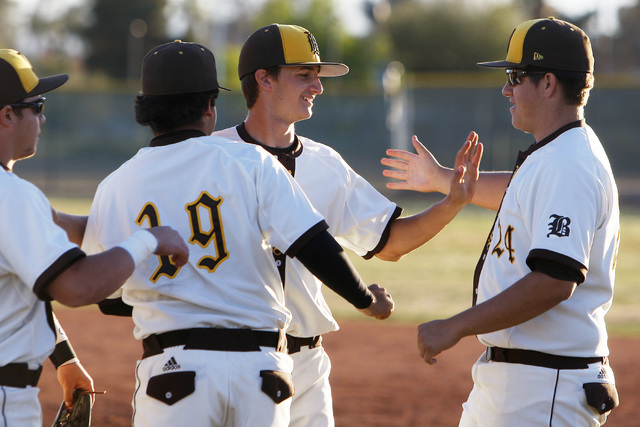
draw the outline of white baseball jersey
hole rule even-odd
[[[83,246],[88,253],[98,252],[116,245],[138,229],[158,225],[171,225],[189,242],[190,255],[188,264],[176,271],[166,257],[150,257],[123,286],[123,301],[133,307],[134,334],[137,339],[172,330],[199,327],[246,328],[266,330],[287,327],[292,316],[285,306],[282,285],[272,257],[272,245],[284,252],[296,250],[291,245],[304,243],[300,237],[306,233],[312,236],[315,228],[326,229],[326,224],[285,169],[268,153],[260,148],[215,137],[202,136],[163,146],[144,148],[103,181],[98,188],[90,213]]]
[[[401,210],[352,169],[335,150],[325,145],[304,137],[298,136],[299,145],[282,150],[264,147],[277,157],[285,155],[292,156],[295,166],[294,177],[313,205],[322,214],[329,226],[329,232],[343,246],[362,256],[376,249],[388,224],[400,214]],[[287,259],[286,264],[285,291],[287,304],[293,315],[293,319],[287,332],[293,336],[302,337],[314,336],[337,330],[338,326],[322,294],[322,283],[314,276],[296,259]],[[237,141],[244,140],[235,126],[213,134]]]
[[[32,184],[0,168],[0,213],[2,220],[0,227],[0,318],[0,367],[12,363],[28,363],[33,370],[42,364],[43,360],[52,353],[56,342],[53,319],[49,304],[37,297],[49,298],[45,291],[50,282],[84,254],[77,246],[69,241],[66,233],[54,223],[50,203],[42,192]]]
[[[544,314],[514,327],[479,336],[480,341],[487,346],[493,346],[534,350],[557,355],[579,357],[605,356],[609,354],[604,318],[612,303],[619,232],[619,216],[618,193],[606,153],[592,129],[586,125],[569,129],[555,138],[551,138],[534,145],[524,153],[529,155],[515,173],[507,189],[495,224],[487,257],[481,272],[478,291],[478,304],[502,292],[531,271],[527,264],[527,257],[550,260],[587,274],[584,282],[579,285],[572,296]]]

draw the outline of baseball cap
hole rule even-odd
[[[145,55],[142,65],[142,76],[141,80],[142,94],[156,96],[205,92],[217,89],[230,90],[218,85],[215,59],[213,53],[208,49],[200,44],[175,40],[175,41],[157,46]]]
[[[33,96],[40,95],[55,89],[64,84],[68,79],[68,75],[63,74],[40,78],[37,77],[30,63],[24,55],[17,51],[12,49],[0,49],[0,105],[12,104]]]
[[[526,67],[534,67],[538,68],[593,73],[594,61],[591,45],[589,38],[579,27],[565,21],[550,17],[545,19],[539,19],[527,21],[517,26],[510,37],[506,59],[501,61],[483,62],[476,64],[483,67],[507,68]]]
[[[256,31],[248,37],[243,46],[240,53],[238,71],[240,80],[246,75],[261,69],[265,69],[274,66],[320,66],[319,77],[330,77],[341,76],[348,73],[349,69],[345,64],[334,62],[321,62],[319,48],[315,38],[307,29],[299,26],[278,24],[273,23]]]

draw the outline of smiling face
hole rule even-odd
[[[323,92],[323,88],[318,75],[321,67],[315,66],[301,66],[299,67],[282,67],[277,80],[273,82],[274,95],[281,119],[287,121],[292,124],[298,121],[307,119],[311,117],[314,98]]]

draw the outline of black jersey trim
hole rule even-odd
[[[103,300],[97,303],[98,306],[101,312],[106,315],[120,316],[123,317],[132,317],[133,307],[125,303],[121,297],[116,298],[111,298]]]
[[[76,262],[87,255],[78,247],[74,247],[60,256],[60,257],[39,276],[34,285],[33,292],[37,295],[39,299],[46,301],[51,301],[52,299],[48,293],[47,288],[51,283],[54,280],[63,272]]]
[[[375,248],[363,256],[364,259],[368,260],[370,259],[381,251],[387,243],[390,233],[392,223],[402,214],[403,210],[401,207],[397,206],[396,207],[384,230],[378,243]]]
[[[540,141],[533,144],[526,150],[522,153],[527,156],[548,144],[554,140],[559,136],[569,130],[574,128],[581,127],[585,127],[587,122],[583,119],[566,124],[548,136],[544,138]]]
[[[544,273],[560,280],[569,280],[574,281],[579,285],[585,281],[588,270],[588,268],[572,258],[562,254],[544,249],[533,249],[529,254],[526,260],[527,264],[531,270]]]
[[[278,147],[271,147],[262,143],[250,135],[243,121],[242,123],[235,127],[238,134],[243,141],[252,144],[260,146],[278,158],[282,164],[281,156],[294,158],[299,157],[302,153],[303,147],[297,134],[293,134],[293,142],[287,147],[282,148]]]
[[[151,147],[165,146],[181,142],[188,139],[193,138],[205,136],[207,135],[203,132],[195,129],[185,129],[183,130],[173,131],[158,136],[152,139],[149,145]]]
[[[295,257],[299,250],[311,240],[315,236],[323,231],[328,230],[329,227],[325,220],[322,220],[316,224],[309,229],[298,238],[289,248],[285,253],[288,256],[292,258]]]

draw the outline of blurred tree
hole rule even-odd
[[[79,57],[83,56],[83,43],[79,35],[83,31],[89,11],[83,6],[77,6],[64,9],[57,8],[55,4],[47,0],[38,0],[30,17],[30,29],[32,34],[36,36],[37,43],[40,50],[45,52],[66,53],[74,57]]]
[[[86,64],[89,71],[101,73],[114,78],[137,77],[131,73],[141,62],[140,52],[145,53],[155,46],[166,41],[165,19],[163,13],[166,0],[96,0],[90,5],[92,12],[92,20],[84,32],[89,51],[86,60]]]
[[[15,16],[14,11],[16,4],[15,0],[0,0],[0,46],[7,48],[16,45],[14,44],[15,28],[16,23],[13,17]]]
[[[506,53],[506,42],[514,27],[514,23],[522,22],[522,17],[512,4],[475,6],[461,0],[433,3],[427,3],[417,0],[396,1],[391,10],[388,25],[392,46],[392,59],[402,62],[408,71],[416,72],[437,71],[455,71],[476,70],[476,62],[503,57]]]
[[[615,65],[616,71],[640,71],[640,31],[637,30],[640,28],[640,0],[635,5],[619,9],[619,32],[613,37],[612,44],[612,61]]]

